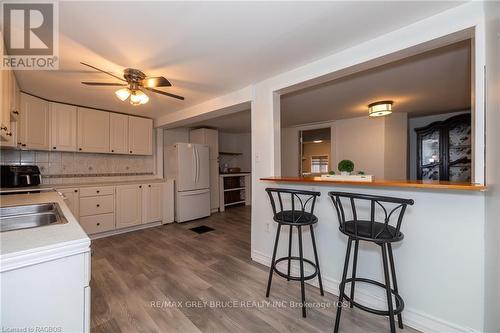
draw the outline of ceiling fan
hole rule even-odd
[[[147,103],[149,101],[149,97],[143,92],[145,90],[182,100],[184,100],[184,97],[159,90],[153,88],[158,87],[169,87],[173,85],[164,77],[147,77],[142,71],[131,68],[126,68],[123,74],[123,78],[88,64],[81,62],[81,64],[111,76],[123,82],[117,83],[95,82],[82,82],[82,84],[94,86],[118,86],[125,87],[116,91],[115,93],[118,98],[123,101],[127,100],[130,96],[130,104],[135,105],[139,105]]]

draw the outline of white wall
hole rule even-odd
[[[367,116],[336,121],[334,127],[335,137],[334,141],[335,151],[335,156],[334,165],[337,165],[339,161],[346,159],[354,161],[356,171],[362,170],[367,174],[373,175],[379,179],[384,179],[384,142],[385,138],[384,133],[384,118],[371,118]],[[335,171],[338,171],[336,166]]]
[[[409,142],[409,164],[410,180],[417,180],[417,137],[414,129],[418,128],[423,127],[437,121],[442,121],[457,115],[466,113],[470,113],[470,109],[465,111],[439,114],[435,115],[420,117],[411,118],[408,120]]]
[[[219,132],[219,152],[235,152],[242,153],[242,155],[234,156],[219,155],[220,163],[221,168],[224,163],[227,163],[229,167],[240,167],[243,172],[251,172],[251,133],[229,133]]]
[[[485,309],[485,332],[500,332],[500,318],[499,314],[500,304],[500,171],[500,54],[500,2],[485,2],[486,22],[486,57],[487,85],[488,89],[486,109],[487,115],[487,142],[486,163],[487,171],[486,178],[489,186],[486,196],[485,256],[486,256],[485,284],[486,288]]]
[[[330,159],[331,159],[331,169],[337,172],[337,164],[344,159],[352,160],[355,164],[355,171],[363,171],[367,174],[373,175],[379,179],[406,179],[407,145],[407,118],[406,113],[395,113],[387,117],[371,118],[367,116],[338,120],[326,123],[285,128],[281,129],[281,139],[282,175],[291,176],[297,176],[299,163],[299,132],[303,130],[330,127],[332,132]]]

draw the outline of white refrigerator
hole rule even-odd
[[[175,179],[175,221],[180,222],[184,222],[208,216],[210,215],[210,195],[209,172],[209,145],[185,143],[177,143],[172,146],[168,147],[166,152],[167,168],[167,177]]]

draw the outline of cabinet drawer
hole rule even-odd
[[[80,198],[80,216],[97,215],[97,214],[114,213],[114,195],[107,195],[105,196],[100,196],[88,197]]]
[[[111,195],[114,194],[114,187],[112,186],[107,186],[103,187],[88,187],[80,188],[80,197],[99,196],[107,195]]]
[[[102,215],[97,215],[82,217],[79,219],[80,224],[87,234],[93,234],[97,233],[111,230],[115,229],[114,214],[100,214]]]

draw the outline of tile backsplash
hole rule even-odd
[[[154,156],[138,156],[107,154],[77,153],[72,152],[0,150],[0,164],[38,165],[42,174],[42,180],[44,184],[82,183],[104,181],[113,181],[136,180],[153,177],[155,172],[155,160]]]

